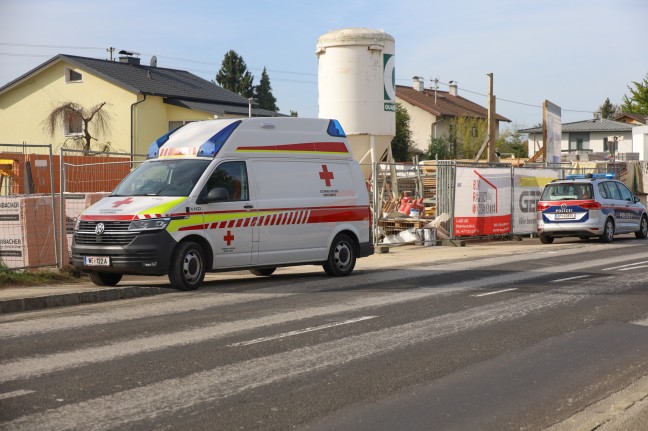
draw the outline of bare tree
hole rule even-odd
[[[103,109],[107,102],[102,102],[88,109],[75,102],[65,102],[54,107],[45,120],[45,129],[53,138],[56,131],[59,127],[65,128],[71,125],[77,125],[78,129],[74,135],[67,138],[63,144],[66,148],[71,141],[73,147],[86,151],[90,151],[93,141],[99,142],[98,137],[107,135],[110,129],[110,115],[107,111]],[[105,142],[98,147],[96,151],[106,151],[112,148],[109,142]]]

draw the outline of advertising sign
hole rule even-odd
[[[384,101],[384,111],[391,111],[395,112],[396,108],[395,81],[395,56],[392,54],[383,54],[383,59]]]
[[[504,168],[491,168],[457,167],[456,172],[455,204],[454,217],[454,236],[458,237],[465,236],[475,236],[507,234],[511,232],[511,182],[510,169]]]
[[[561,143],[562,135],[561,112],[561,108],[558,106],[546,100],[544,101],[543,108],[543,140],[546,150],[546,161],[550,163],[561,163]]]
[[[513,234],[523,234],[534,233],[536,230],[536,206],[545,184],[560,177],[560,170],[546,169],[539,169],[517,168],[514,170],[513,201]]]

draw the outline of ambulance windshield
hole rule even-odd
[[[212,161],[197,159],[166,159],[142,163],[139,167],[132,171],[117,187],[110,196],[189,196],[203,173]]]

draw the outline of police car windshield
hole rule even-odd
[[[117,187],[110,196],[189,196],[201,176],[211,161],[198,159],[167,159],[143,163],[129,174]]]
[[[540,199],[542,201],[552,201],[575,200],[590,199],[593,197],[592,190],[592,185],[588,183],[577,183],[565,183],[547,184]]]

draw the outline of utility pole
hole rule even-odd
[[[493,73],[488,73],[489,81],[488,104],[488,123],[487,121],[489,146],[488,155],[488,162],[493,162],[498,161],[495,154],[496,132],[496,123],[495,119],[496,103],[496,99],[493,93]]]
[[[495,150],[496,136],[496,123],[495,119],[496,105],[496,99],[493,93],[493,73],[488,73],[489,81],[488,102],[487,125],[487,134],[479,150],[473,161],[478,163],[487,145],[488,146],[487,161],[492,162],[499,161],[499,158],[496,158]]]
[[[113,53],[115,50],[114,46],[109,48],[105,50],[110,53],[110,61],[113,61]]]

